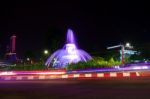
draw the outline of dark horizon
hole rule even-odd
[[[85,1],[87,2],[79,1],[75,1],[57,2],[58,1],[37,2],[39,1],[33,2],[12,1],[8,3],[6,2],[2,2],[0,12],[1,10],[0,23],[0,54],[3,55],[9,42],[9,37],[16,33],[17,39],[17,52],[21,57],[25,52],[29,50],[34,51],[41,51],[45,49],[49,49],[53,47],[62,48],[65,43],[66,39],[66,33],[68,28],[70,28],[74,31],[75,35],[79,48],[83,49],[89,53],[103,51],[107,46],[111,46],[116,45],[121,43],[130,42],[133,46],[140,44],[150,43],[149,36],[150,38],[150,21],[148,8],[146,3],[136,2],[136,4],[127,1],[125,2],[105,2],[91,1],[93,2]],[[53,42],[57,42],[56,46],[51,46]]]

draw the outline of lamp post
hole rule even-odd
[[[49,54],[49,52],[46,48],[43,52],[43,56],[42,54],[43,58],[42,56],[43,59],[41,60],[45,61],[45,60]]]
[[[125,48],[124,45],[121,45],[121,50],[122,54],[121,59],[123,65],[125,62],[125,57],[124,52]]]
[[[126,45],[122,45],[122,44],[114,46],[108,47],[106,48],[108,49],[112,49],[116,48],[121,47],[121,61],[123,65],[125,62],[125,47],[132,48],[134,47],[129,44],[131,43],[126,43]]]

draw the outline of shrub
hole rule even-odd
[[[40,63],[36,64],[18,64],[15,66],[10,69],[17,70],[44,70],[45,68],[44,64]]]
[[[94,57],[93,59],[86,62],[79,62],[75,64],[75,63],[70,64],[66,66],[66,69],[71,70],[77,69],[81,69],[96,68],[103,68],[107,67],[111,68],[115,65],[119,65],[122,63],[119,61],[114,61],[113,57],[112,59],[111,57],[109,61],[104,60],[102,57]]]

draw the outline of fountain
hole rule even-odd
[[[64,67],[71,63],[77,63],[81,61],[85,61],[85,63],[88,59],[89,60],[93,58],[86,52],[80,49],[78,49],[75,43],[74,34],[73,36],[73,31],[70,29],[68,29],[67,34],[67,44],[65,44],[65,46],[61,49],[58,50],[51,55],[47,60],[45,64],[47,67],[60,68],[66,68]]]

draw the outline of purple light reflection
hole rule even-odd
[[[134,66],[124,67],[115,68],[115,66],[114,66],[111,68],[103,68],[91,69],[77,70],[68,70],[67,73],[83,73],[96,72],[114,72],[127,71],[138,71],[136,70],[141,71],[146,70],[150,70],[150,63],[149,65],[147,64],[144,65],[134,64]]]

